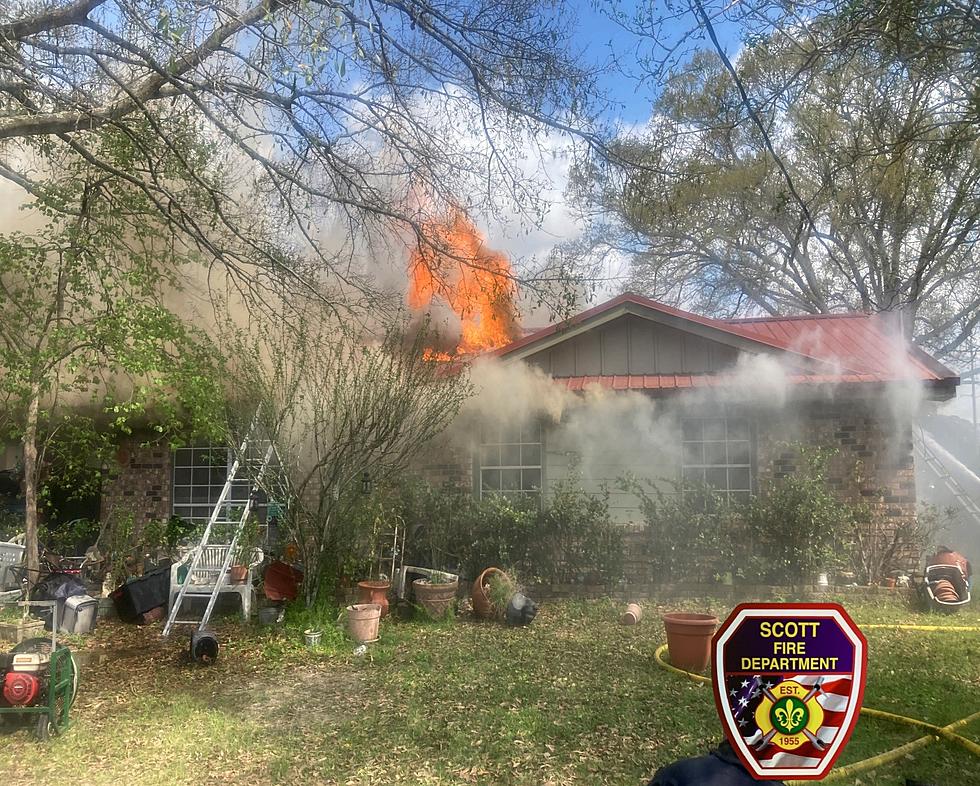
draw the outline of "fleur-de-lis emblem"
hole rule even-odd
[[[804,705],[801,701],[794,702],[793,698],[791,697],[786,699],[785,703],[779,703],[783,706],[776,706],[774,709],[774,716],[776,721],[776,725],[785,733],[794,733],[805,723],[804,719],[806,712]]]

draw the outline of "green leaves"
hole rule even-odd
[[[409,544],[412,558],[436,568],[457,571],[472,579],[488,566],[506,567],[526,582],[613,584],[622,574],[623,548],[621,528],[610,520],[607,494],[589,495],[581,489],[574,478],[555,483],[544,505],[540,507],[536,498],[510,499],[501,495],[488,495],[477,501],[469,489],[454,487],[433,487],[420,478],[404,480],[390,492],[397,510],[410,532],[416,533]]]

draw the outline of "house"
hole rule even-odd
[[[444,443],[425,469],[430,479],[471,486],[474,494],[547,495],[554,484],[574,472],[588,491],[608,487],[612,516],[626,525],[641,524],[638,499],[618,487],[617,479],[627,474],[654,481],[665,479],[707,482],[732,500],[741,500],[797,469],[798,445],[830,448],[829,483],[842,499],[867,504],[877,524],[889,529],[909,523],[917,515],[912,419],[923,407],[955,397],[958,375],[900,336],[886,316],[851,314],[719,320],[698,315],[627,293],[557,324],[535,331],[495,351],[500,363],[543,371],[557,388],[582,398],[581,406],[566,407],[561,418],[489,419],[466,440]]]
[[[554,484],[574,473],[587,490],[609,489],[612,516],[626,526],[642,524],[637,498],[619,488],[617,480],[627,474],[653,481],[670,479],[706,482],[731,499],[741,500],[796,470],[794,443],[832,448],[828,481],[841,498],[868,504],[877,522],[889,527],[901,526],[917,516],[911,417],[923,406],[955,397],[958,376],[917,347],[896,336],[886,317],[855,314],[716,320],[627,293],[560,323],[531,332],[492,353],[496,363],[545,378],[566,403],[562,416],[484,418],[478,426],[455,429],[420,462],[429,480],[466,486],[479,496],[494,494],[546,497]],[[225,448],[187,447],[173,451],[135,439],[119,447],[116,467],[102,489],[102,517],[117,509],[132,512],[137,521],[174,516],[206,520],[225,482],[231,457]],[[246,480],[231,495],[240,504],[248,495]]]

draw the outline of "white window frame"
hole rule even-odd
[[[745,417],[723,415],[718,417],[702,416],[681,418],[681,476],[684,482],[702,482],[711,487],[728,501],[746,501],[753,494],[754,470],[754,456],[751,421]],[[692,438],[692,432],[697,427],[700,437]],[[722,472],[725,478],[724,486],[719,483]]]
[[[171,492],[171,511],[173,515],[198,523],[205,523],[211,515],[224,486],[234,460],[233,451],[226,446],[205,443],[176,449],[172,453]],[[225,520],[233,509],[245,506],[250,490],[249,480],[239,477],[234,483],[225,504]],[[225,454],[225,464],[202,461],[203,454],[213,454],[223,450]],[[184,498],[187,489],[186,501],[178,501],[178,497]]]
[[[538,420],[523,426],[511,425],[487,425],[481,430],[477,466],[477,489],[479,498],[492,495],[541,499],[544,483],[544,427]],[[486,472],[497,472],[499,480],[496,486],[484,484]],[[511,483],[504,487],[504,473],[518,473],[517,488]],[[533,478],[536,472],[538,483],[536,487],[526,488],[525,477]],[[495,461],[491,459],[495,452],[497,457]],[[515,450],[519,459],[515,461]]]

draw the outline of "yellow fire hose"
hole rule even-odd
[[[956,733],[956,730],[980,718],[980,711],[942,727],[921,720],[863,706],[860,714],[929,730],[931,733],[878,755],[835,769],[824,778],[822,782],[831,782],[874,769],[903,757],[913,751],[926,746],[942,738],[960,745],[975,756],[980,757],[980,745]],[[711,683],[711,678],[681,669],[667,662],[664,658],[668,646],[664,643],[655,650],[655,659],[658,665],[668,671],[701,683]],[[861,630],[887,628],[932,631],[944,630],[961,631],[980,631],[980,627],[957,627],[914,625],[871,624],[861,626]],[[791,781],[786,784],[802,786],[812,781]]]

